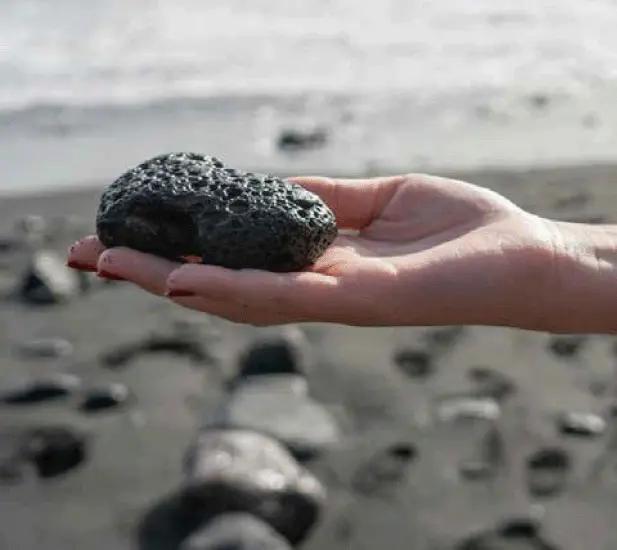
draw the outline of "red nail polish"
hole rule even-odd
[[[194,292],[186,290],[182,290],[178,289],[179,290],[170,290],[166,291],[165,296],[169,298],[180,297],[188,297],[197,296]]]
[[[96,267],[92,267],[87,265],[78,263],[73,261],[68,261],[67,264],[68,267],[77,270],[91,272],[95,272],[97,271]]]
[[[98,277],[109,280],[118,281],[125,281],[126,279],[117,275],[113,274],[104,271],[100,271],[97,273]]]

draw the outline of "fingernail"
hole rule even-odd
[[[82,264],[72,261],[68,261],[67,264],[68,267],[73,269],[82,271],[95,272],[97,271],[96,267],[92,267],[88,265],[84,264]]]
[[[97,274],[98,277],[109,280],[118,281],[125,281],[126,279],[117,275],[104,271],[99,271]]]
[[[178,289],[174,290],[168,290],[165,292],[165,296],[169,298],[180,297],[188,297],[197,296],[194,292],[186,290]]]

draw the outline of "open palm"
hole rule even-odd
[[[342,233],[316,263],[300,273],[280,274],[251,270],[233,270],[212,266],[176,263],[128,249],[105,250],[95,236],[87,237],[72,247],[68,263],[78,268],[97,269],[102,275],[130,280],[148,291],[167,296],[181,305],[240,322],[263,325],[310,321],[330,322],[361,326],[453,324],[485,324],[488,309],[492,310],[491,322],[499,324],[501,314],[505,325],[527,290],[523,281],[534,282],[533,292],[538,292],[537,265],[546,265],[546,255],[551,253],[552,232],[544,219],[529,214],[495,192],[460,181],[423,175],[409,175],[363,180],[340,180],[312,177],[291,179],[320,196],[333,210]]]

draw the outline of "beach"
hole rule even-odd
[[[590,2],[537,0],[512,5],[508,0],[358,2],[354,0],[274,3],[268,0],[126,2],[110,0],[83,3],[10,0],[0,5],[0,31],[6,46],[0,56],[0,422],[0,550],[116,549],[121,550],[178,550],[196,527],[181,504],[188,447],[231,399],[229,389],[243,353],[261,339],[282,333],[282,327],[257,328],[191,312],[124,282],[104,282],[91,273],[79,279],[63,265],[69,244],[93,230],[101,190],[127,169],[155,155],[186,150],[215,156],[234,168],[280,176],[313,175],[359,177],[420,172],[453,177],[493,189],[532,213],[577,223],[617,224],[617,67],[614,54],[617,11],[610,0]],[[299,547],[305,550],[407,550],[614,550],[617,546],[614,511],[617,504],[617,340],[607,335],[560,335],[492,327],[356,328],[322,324],[299,324],[311,358],[304,374],[316,408],[329,414],[339,430],[336,441],[304,464],[327,494],[321,515]],[[65,471],[44,477],[32,465],[45,443],[30,440],[26,461],[21,442],[32,430],[56,426],[80,437]],[[34,258],[49,271],[60,296],[51,300],[44,283],[27,301],[19,293]],[[83,407],[81,388],[110,388],[120,388],[113,404]],[[57,387],[11,401],[5,397],[29,381],[54,378]],[[470,535],[500,528],[501,540],[469,542]]]
[[[498,520],[540,513],[545,534],[558,549],[588,547],[600,550],[614,549],[617,540],[612,523],[617,496],[614,463],[610,462],[598,479],[590,474],[611,435],[578,438],[559,435],[552,417],[556,411],[567,410],[604,414],[613,397],[614,337],[587,335],[572,357],[559,356],[549,350],[553,335],[500,328],[464,327],[455,342],[439,344],[434,352],[434,374],[421,380],[406,376],[393,361],[395,350],[423,342],[436,328],[371,329],[308,324],[302,327],[310,342],[315,364],[308,375],[312,395],[333,409],[343,428],[342,443],[311,466],[329,489],[328,510],[303,548],[453,548],[468,532],[492,526]],[[223,379],[235,370],[239,354],[253,339],[278,330],[249,327],[191,313],[121,282],[102,285],[58,307],[25,305],[8,296],[20,273],[19,259],[3,267],[3,284],[7,294],[0,310],[2,367],[0,382],[6,386],[28,373],[38,376],[59,370],[77,375],[87,383],[123,382],[135,393],[136,402],[126,409],[92,417],[78,413],[71,401],[2,408],[0,429],[62,422],[90,432],[93,439],[89,458],[81,467],[54,479],[3,485],[0,513],[3,547],[12,549],[99,548],[176,548],[179,536],[164,506],[182,480],[182,458],[199,425],[223,398]],[[614,222],[616,168],[608,165],[517,171],[462,172],[451,175],[491,187],[538,214],[584,222]],[[477,427],[454,428],[427,421],[431,404],[442,395],[469,389],[468,369],[482,364],[510,376],[518,390],[504,411],[500,429],[507,448],[507,466],[492,480],[468,481],[456,475],[457,461],[477,436]],[[152,354],[140,357],[121,370],[106,369],[100,358],[115,347],[155,331],[169,330],[170,321],[185,314],[203,327],[203,340],[217,358],[216,365],[196,365],[182,356]],[[71,215],[85,224],[76,231],[85,231],[92,222],[100,189],[90,188],[3,199],[0,205],[3,235],[9,234],[14,220],[33,214],[55,218]],[[418,454],[406,477],[385,497],[355,496],[348,486],[351,475],[382,445],[401,439],[414,441]],[[525,491],[525,459],[536,450],[554,444],[566,450],[574,458],[567,489],[557,498],[536,501]],[[14,351],[20,342],[45,337],[65,338],[75,346],[71,356],[55,360],[27,360]],[[59,240],[56,249],[64,255],[68,243]],[[591,394],[593,384],[605,388]]]

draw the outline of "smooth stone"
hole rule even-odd
[[[515,394],[518,389],[514,381],[504,374],[488,366],[476,366],[470,368],[467,373],[468,377],[475,385],[481,395],[494,399],[498,402],[501,402]]]
[[[598,437],[605,433],[607,426],[606,421],[598,415],[591,413],[568,411],[558,415],[556,419],[557,428],[562,434],[566,435],[588,437]]]
[[[121,408],[127,404],[132,394],[126,385],[119,383],[114,383],[103,386],[91,388],[86,391],[78,408],[83,412],[90,413],[104,411],[111,409]]]
[[[40,338],[21,343],[18,348],[21,356],[25,358],[46,359],[52,359],[70,356],[73,354],[74,348],[70,342],[61,338]]]
[[[459,466],[459,474],[464,478],[468,480],[476,480],[492,478],[502,470],[506,463],[507,457],[505,440],[497,425],[493,425],[489,429],[482,437],[477,448],[472,457],[462,460]]]
[[[280,334],[256,340],[249,345],[240,356],[235,382],[250,376],[293,374],[302,375],[306,373],[307,365],[307,355],[308,343],[303,332],[295,327],[289,327]]]
[[[313,457],[340,440],[340,430],[335,420],[326,407],[309,396],[307,382],[301,375],[265,375],[246,378],[232,390],[227,399],[217,410],[214,417],[214,425],[219,427],[242,428],[254,430],[271,435],[286,445],[296,457],[301,459]]]
[[[487,397],[477,397],[466,395],[458,395],[456,396],[451,396],[441,399],[437,407],[437,415],[441,422],[449,422],[456,421],[460,419],[481,419],[495,421],[501,416],[501,408],[499,404],[495,399]]]
[[[66,302],[81,292],[80,280],[75,271],[67,267],[64,260],[54,253],[47,251],[40,251],[33,254],[22,276],[18,286],[18,294],[26,302],[38,304],[56,304]]]
[[[554,355],[564,358],[571,358],[577,355],[582,349],[582,348],[589,338],[585,335],[560,335],[551,337],[549,344],[549,348]]]
[[[185,496],[192,510],[201,510],[209,517],[232,510],[252,514],[266,522],[294,545],[304,539],[315,524],[325,505],[326,489],[312,473],[298,463],[282,443],[264,434],[248,430],[212,429],[201,430],[188,451],[185,462]]]
[[[70,427],[57,425],[59,426],[43,426],[29,430],[24,437],[20,452],[22,460],[30,462],[34,467],[39,477],[44,478],[56,477],[74,469],[83,463],[88,457],[88,437],[83,433]]]
[[[179,549],[182,550],[291,550],[290,544],[278,533],[266,523],[252,515],[244,513],[227,513],[213,519],[188,538]]]
[[[30,381],[1,393],[0,402],[11,405],[30,404],[35,404],[67,397],[76,391],[80,385],[80,380],[75,376],[67,374],[56,374],[40,379]]]
[[[303,128],[287,129],[282,130],[277,141],[277,146],[280,150],[287,151],[293,150],[294,151],[314,149],[325,145],[328,139],[328,133],[325,128],[316,126]]]

